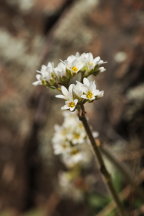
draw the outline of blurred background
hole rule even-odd
[[[41,65],[51,61],[57,62],[76,52],[92,52],[94,56],[100,56],[103,60],[108,62],[105,66],[107,70],[96,79],[99,90],[104,88],[105,94],[103,99],[87,106],[87,113],[94,130],[98,130],[104,146],[119,160],[120,164],[124,164],[131,173],[132,179],[138,179],[142,191],[144,182],[144,146],[144,76],[143,72],[144,68],[144,0],[138,0],[24,0],[0,0],[0,120],[0,216],[82,216],[114,216],[118,215],[114,207],[110,205],[111,201],[106,188],[101,179],[98,169],[92,159],[87,167],[81,167],[81,172],[69,183],[65,178],[59,185],[59,176],[61,172],[68,171],[58,156],[54,156],[51,140],[54,132],[54,125],[62,123],[63,119],[60,107],[64,102],[55,98],[53,92],[41,87],[35,87],[31,85],[35,78],[36,70],[40,69]],[[144,201],[140,198],[129,188],[129,184],[120,172],[107,160],[107,166],[112,174],[115,186],[118,192],[123,192],[123,200],[126,208],[131,216],[144,215]]]

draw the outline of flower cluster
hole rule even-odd
[[[86,102],[91,102],[102,97],[104,93],[103,91],[99,91],[96,87],[95,81],[90,81],[86,78],[84,78],[82,83],[78,81],[77,80],[77,84],[71,84],[68,89],[66,87],[62,86],[61,89],[62,94],[60,95],[56,95],[57,98],[61,98],[65,100],[65,105],[60,109],[74,111],[79,104],[83,104]]]
[[[90,161],[91,155],[89,151],[87,149],[87,145],[89,141],[83,126],[81,122],[77,116],[76,112],[71,113],[66,111],[62,114],[64,114],[64,121],[62,125],[63,126],[56,125],[55,127],[55,131],[53,139],[53,143],[54,153],[57,155],[61,155],[63,161],[67,167],[72,167],[82,162],[86,163]],[[95,138],[96,136],[97,138],[98,134],[96,131],[94,134]]]
[[[36,77],[37,79],[38,80],[34,82],[33,85],[41,85],[50,87],[55,88],[59,88],[61,85],[68,86],[68,85],[70,81],[76,74],[81,73],[83,77],[87,77],[92,74],[96,75],[100,72],[106,71],[105,70],[105,68],[101,66],[101,65],[105,63],[104,61],[100,59],[100,57],[93,58],[93,55],[90,53],[84,53],[80,55],[79,53],[76,53],[76,55],[72,55],[67,58],[66,60],[62,61],[61,61],[55,68],[53,63],[49,62],[47,66],[43,65],[42,66],[40,71],[36,71],[39,73]]]
[[[67,58],[66,60],[62,61],[61,61],[55,68],[54,63],[49,62],[47,66],[43,64],[41,69],[36,76],[37,81],[33,82],[33,85],[38,86],[36,85],[41,85],[59,90],[62,94],[56,96],[57,98],[61,98],[65,100],[65,105],[61,109],[73,111],[77,108],[78,108],[80,104],[83,104],[87,102],[91,102],[98,99],[102,97],[104,92],[103,91],[99,91],[96,87],[95,81],[91,81],[87,78],[91,75],[95,75],[95,76],[101,72],[105,72],[105,68],[102,66],[105,62],[98,56],[95,59],[91,53],[84,53],[80,55],[79,53],[76,53],[76,55],[72,55]],[[76,81],[76,85],[72,83],[74,79],[72,79],[76,76],[77,76],[77,80],[79,76],[82,80],[80,81]]]

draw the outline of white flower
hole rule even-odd
[[[66,140],[66,136],[68,132],[66,128],[62,126],[56,125],[55,126],[55,133],[52,140],[53,144],[54,153],[57,155],[58,154],[64,154],[62,153],[70,151],[70,143]]]
[[[84,87],[84,93],[81,97],[89,101],[92,101],[103,96],[104,92],[102,91],[97,90],[96,87],[95,81],[90,81],[86,78],[85,77],[83,81]]]
[[[52,77],[54,74],[54,64],[50,62],[49,62],[47,66],[46,65],[42,65],[41,70],[36,72],[40,73],[36,75],[36,77],[37,81],[33,82],[33,85],[37,86],[38,85],[43,85],[45,86],[50,85],[53,80],[53,77]]]
[[[67,110],[74,111],[78,102],[78,99],[74,99],[73,96],[73,90],[74,84],[71,84],[67,90],[67,88],[63,86],[61,88],[61,92],[64,93],[60,95],[56,95],[57,98],[60,98],[66,100],[65,103],[65,105],[60,109],[65,110]]]
[[[77,124],[77,128],[73,128],[72,126],[73,131],[72,129],[71,133],[68,133],[67,137],[69,141],[76,145],[76,144],[80,144],[84,143],[86,136],[86,134],[84,130],[83,129],[83,128],[80,129]]]
[[[95,64],[99,65],[99,66],[108,62],[104,62],[100,57],[100,56],[96,57],[94,60]]]
[[[82,69],[84,64],[83,63],[80,58],[79,52],[78,54],[77,52],[75,56],[73,55],[72,55],[67,58],[68,59],[63,62],[66,66],[68,70],[72,73],[72,75],[76,74]]]
[[[64,86],[61,86],[61,90],[62,94],[60,95],[56,95],[57,98],[59,98],[67,100],[72,100],[73,98],[73,92],[72,92],[74,84],[71,84],[68,89]]]
[[[83,94],[84,90],[84,86],[81,82],[77,81],[77,84],[73,86],[73,91],[78,98],[80,99]]]
[[[42,85],[41,75],[39,74],[37,74],[36,77],[37,81],[36,81],[31,84],[35,86]]]
[[[94,68],[97,62],[97,61],[94,60],[92,53],[83,53],[81,56],[81,60],[82,60],[86,68],[86,70],[90,71],[91,70]]]
[[[65,164],[69,167],[72,167],[79,163],[84,161],[83,154],[78,148],[73,147],[73,148],[70,149],[72,150],[67,153],[63,155],[63,160]]]
[[[64,63],[62,62],[60,62],[55,69],[55,73],[58,79],[59,78],[66,77],[66,67]]]
[[[105,71],[104,67],[101,68],[100,66],[105,63],[99,56],[95,58],[93,57],[92,53],[83,53],[80,58],[81,58],[82,63],[83,61],[84,66],[82,70],[85,71],[85,76],[89,76],[91,73],[94,74],[98,72],[103,72]]]
[[[47,79],[47,78],[49,75],[46,70],[48,68],[44,65],[42,65],[41,70],[36,72],[40,73],[36,75],[36,77],[37,81],[33,82],[34,87],[35,86],[42,85],[42,81]]]
[[[65,141],[63,142],[58,142],[53,144],[54,154],[59,155],[57,154],[62,154],[64,151],[65,153],[70,151],[70,146],[69,142]]]
[[[97,62],[97,61],[94,60],[92,53],[84,53],[81,55],[81,59],[84,63],[86,67],[87,65],[87,70],[92,70],[95,66]]]
[[[71,100],[65,101],[65,105],[61,108],[63,110],[67,110],[74,111],[78,102],[78,99],[74,99],[74,101],[72,98]]]

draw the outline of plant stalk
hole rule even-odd
[[[123,175],[127,181],[134,189],[136,194],[144,201],[144,195],[143,188],[139,187],[138,186],[136,181],[135,181],[127,168],[128,167],[126,167],[120,163],[120,161],[113,156],[108,149],[100,145],[100,148],[99,146],[101,153],[102,151],[102,154],[106,156],[108,160],[112,162],[112,163]]]
[[[79,118],[83,124],[83,125],[88,136],[94,152],[99,163],[100,167],[100,171],[105,180],[105,181],[114,200],[117,206],[118,211],[120,216],[126,216],[126,215],[121,202],[113,185],[110,173],[107,170],[101,153],[98,146],[97,146],[91,130],[88,123],[87,118],[86,120],[84,105],[81,105],[81,110],[79,112]]]

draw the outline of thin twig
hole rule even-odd
[[[119,213],[120,216],[126,216],[126,215],[121,202],[113,185],[110,173],[108,172],[103,159],[102,156],[101,152],[98,146],[97,146],[91,130],[90,128],[87,120],[85,114],[84,106],[82,105],[81,104],[81,109],[78,115],[79,115],[79,118],[82,122],[88,136],[94,152],[99,163],[100,167],[100,171],[105,180],[106,183],[116,204],[118,209]]]

